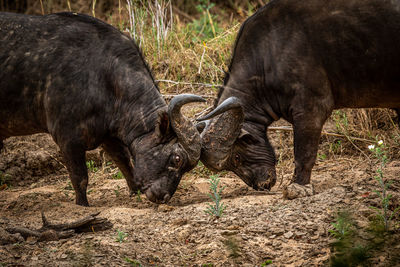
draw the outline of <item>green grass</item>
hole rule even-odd
[[[117,180],[125,178],[124,177],[124,176],[121,171],[118,171],[118,172],[112,175],[112,178]]]
[[[211,175],[209,181],[210,188],[210,192],[208,195],[212,203],[207,203],[207,209],[206,207],[205,213],[213,217],[219,218],[222,216],[226,206],[225,204],[221,202],[222,199],[221,194],[225,187],[221,187],[219,186],[220,180],[218,176],[219,175]]]
[[[124,242],[126,238],[128,235],[128,234],[118,229],[117,232],[117,234],[116,241],[120,243]]]
[[[131,266],[138,267],[142,267],[142,263],[141,265],[140,261],[132,259],[128,258],[130,257],[125,257],[124,260],[125,261],[131,265]]]
[[[92,172],[94,173],[98,171],[98,168],[93,160],[90,160],[86,162],[87,169],[91,172]]]
[[[12,179],[11,175],[8,174],[0,171],[0,188],[3,188],[4,186],[5,189],[10,187],[11,186],[10,181],[11,183],[11,177]]]

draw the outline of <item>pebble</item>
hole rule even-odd
[[[290,239],[294,234],[290,231],[286,233],[285,232],[284,236],[286,239]]]
[[[157,209],[160,212],[167,212],[171,211],[175,209],[173,206],[166,205],[164,204],[160,204]]]

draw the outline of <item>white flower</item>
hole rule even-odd
[[[369,144],[368,149],[372,151],[373,150],[375,149],[375,145],[370,145]]]
[[[383,144],[383,140],[379,140],[378,143],[378,145],[382,145]]]

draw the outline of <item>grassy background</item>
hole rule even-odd
[[[159,87],[167,99],[176,94],[185,93],[193,93],[205,96],[208,100],[207,104],[197,105],[189,111],[190,115],[198,116],[207,108],[211,107],[218,92],[218,86],[222,84],[224,73],[230,60],[233,43],[242,22],[268,0],[254,0],[242,1],[236,0],[216,1],[204,0],[192,1],[188,0],[174,1],[158,0],[157,1],[133,0],[0,0],[0,9],[4,11],[18,12],[30,14],[46,14],[63,11],[69,11],[85,13],[99,18],[108,22],[134,38],[140,46],[159,83]],[[384,140],[389,151],[389,157],[399,158],[399,151],[400,133],[397,124],[397,116],[392,110],[384,109],[364,109],[354,110],[349,109],[334,111],[324,130],[330,134],[322,136],[318,159],[320,160],[344,154],[358,155],[362,157],[368,157],[368,151],[367,146],[377,140]],[[282,164],[287,159],[288,164],[292,164],[292,136],[289,130],[278,130],[274,128],[270,134],[278,150],[277,153]],[[289,125],[283,121],[279,121],[274,126]]]

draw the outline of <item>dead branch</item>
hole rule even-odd
[[[192,21],[196,19],[183,11],[174,6],[172,6],[173,10],[173,12],[174,12],[190,21]]]
[[[332,136],[344,138],[348,139],[349,141],[352,140],[360,141],[370,143],[374,143],[377,141],[373,140],[370,140],[362,138],[355,137],[349,136],[344,135],[340,134],[325,132],[321,132],[321,134],[329,136]],[[289,126],[277,126],[275,127],[268,127],[268,130],[275,131],[293,131],[293,128]]]
[[[205,83],[201,83],[193,82],[195,83],[187,82],[179,82],[170,80],[166,80],[160,79],[162,80],[156,80],[156,82],[172,83],[173,84],[178,85],[182,84],[180,85],[189,85],[193,86],[194,85],[206,87],[218,87],[219,85]]]
[[[8,233],[13,234],[19,233],[25,240],[29,237],[34,237],[38,239],[38,241],[55,241],[60,239],[64,239],[70,237],[76,233],[86,232],[93,231],[93,232],[108,229],[112,227],[112,223],[106,219],[96,217],[101,213],[98,212],[78,220],[68,223],[56,224],[50,223],[42,211],[42,228],[33,230],[23,227],[15,226],[17,227],[9,227],[5,229]]]

